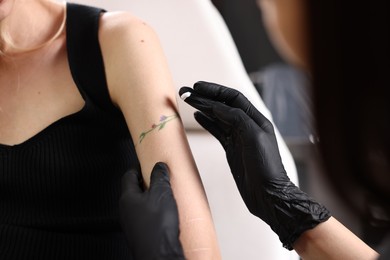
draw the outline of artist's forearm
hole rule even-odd
[[[316,227],[303,233],[294,244],[293,246],[296,251],[301,257],[303,259],[314,259],[318,260],[325,259],[330,260],[335,259],[356,260],[363,259],[361,260],[376,259],[378,254],[344,226],[334,218],[332,217],[327,221],[320,224]]]

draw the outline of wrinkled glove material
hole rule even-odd
[[[179,94],[191,92],[184,101],[200,111],[195,113],[195,120],[219,140],[225,150],[230,169],[240,193],[249,211],[267,223],[278,236],[285,248],[292,250],[292,245],[303,232],[329,219],[330,213],[326,208],[311,198],[290,181],[282,163],[272,123],[253,106],[249,100],[237,90],[208,82],[197,82],[192,89],[186,86],[180,89]]]

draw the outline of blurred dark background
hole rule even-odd
[[[257,6],[256,0],[211,0],[222,16],[226,23],[232,36],[247,72],[254,85],[271,113],[275,124],[280,132],[290,150],[296,164],[301,189],[314,197],[329,208],[334,216],[369,245],[375,248],[382,236],[381,229],[367,223],[363,223],[352,211],[337,198],[322,171],[321,162],[315,145],[316,135],[312,125],[313,120],[310,95],[310,83],[306,74],[298,68],[287,64],[274,48],[268,36],[262,20],[261,10]]]
[[[213,3],[217,8],[225,20],[226,23],[237,46],[245,67],[248,73],[255,72],[264,67],[272,63],[278,62],[282,62],[282,58],[277,54],[269,40],[262,22],[261,19],[261,14],[255,0],[212,0]]]

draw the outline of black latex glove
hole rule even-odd
[[[150,188],[144,192],[143,188],[142,177],[136,169],[125,173],[122,179],[122,192],[119,204],[120,216],[121,224],[129,243],[129,246],[136,260],[155,260],[159,259],[174,260],[185,259],[181,244],[179,238],[179,223],[177,206],[170,186],[169,171],[167,165],[160,162],[155,165],[151,173]]]
[[[212,83],[204,82],[197,82],[193,89],[186,87],[181,88],[179,93],[186,102],[201,111],[195,113],[195,120],[219,140],[226,152],[227,159],[233,176],[242,197],[250,212],[265,221],[279,237],[284,246],[291,251],[293,242],[306,230],[312,228],[331,217],[329,211],[324,207],[312,199],[291,182],[286,173],[280,155],[272,123],[251,104],[246,97],[236,90]]]

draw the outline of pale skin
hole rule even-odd
[[[307,0],[258,0],[259,5],[262,9],[264,20],[271,38],[281,54],[285,57],[287,61],[306,70],[310,69],[309,58],[307,52],[308,45],[306,41],[306,11],[305,6]],[[375,259],[380,255],[371,248],[333,217],[328,220],[303,233],[296,241],[293,246],[296,252],[304,259],[352,259]]]
[[[152,124],[158,123],[161,115],[171,116],[177,114],[175,91],[166,61],[156,35],[150,27],[140,20],[126,13],[113,13],[102,16],[102,32],[100,38],[112,100],[120,107],[124,114],[130,130],[133,136],[145,181],[148,185],[151,171],[156,161],[162,161],[168,164],[170,168],[172,188],[179,208],[179,215],[181,238],[186,257],[190,259],[220,259],[220,254],[208,204],[197,169],[192,157],[182,124],[179,119],[169,121],[163,129],[150,132],[140,143],[139,135],[151,128]]]
[[[126,12],[110,12],[102,15],[100,22],[99,39],[102,51],[110,96],[114,104],[123,112],[135,145],[146,185],[148,185],[151,170],[156,162],[161,161],[169,164],[173,191],[178,205],[180,223],[181,241],[187,259],[221,259],[208,202],[179,117],[169,120],[161,130],[152,131],[139,143],[140,134],[150,129],[152,125],[158,123],[162,115],[169,116],[178,114],[173,83],[158,37],[152,28],[139,19]],[[15,145],[24,143],[54,122],[63,117],[80,111],[85,103],[73,81],[69,70],[65,43],[66,37],[64,33],[50,44],[35,51],[16,54],[11,46],[1,43],[2,50],[10,54],[10,58],[1,57],[0,66],[0,145]],[[0,26],[6,25],[17,47],[28,48],[38,45],[48,40],[59,29],[63,16],[63,4],[47,0],[0,0]]]

